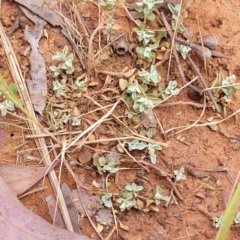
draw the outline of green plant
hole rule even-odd
[[[6,116],[8,110],[9,111],[14,111],[15,109],[15,107],[14,102],[7,98],[6,93],[5,91],[9,91],[8,95],[12,95],[14,96],[17,92],[18,90],[16,84],[10,84],[6,90],[4,85],[0,85],[0,97],[2,94],[2,96],[4,100],[1,102],[0,103],[0,108],[2,116]]]
[[[146,46],[154,37],[154,32],[150,30],[145,31],[143,30],[138,29],[140,30],[136,30],[137,36],[138,34],[138,39],[139,41],[143,41],[143,45]]]
[[[57,52],[55,53],[57,54],[53,55],[52,60],[55,60],[61,62],[57,65],[59,66],[50,66],[50,70],[54,72],[54,77],[56,78],[60,76],[63,78],[61,79],[67,80],[67,76],[73,73],[74,72],[74,68],[72,64],[73,59],[73,55],[72,53],[68,55],[68,46],[64,46],[63,51],[61,52]]]
[[[121,197],[116,199],[116,203],[117,203],[121,211],[125,211],[127,209],[132,207],[136,205],[135,197],[136,199],[138,195],[138,192],[142,190],[144,188],[141,186],[139,186],[134,183],[133,183],[125,186],[125,189],[121,192],[120,196]]]
[[[155,150],[162,150],[162,147],[156,144],[154,144],[148,143],[148,144],[144,142],[138,142],[140,141],[136,139],[131,142],[128,142],[128,147],[129,151],[136,150],[142,150],[147,148],[148,150],[148,154],[149,152],[151,162],[154,164],[156,163],[156,157]]]
[[[213,225],[217,228],[219,228],[222,224],[223,219],[223,215],[219,216],[221,217],[214,217],[213,220]]]
[[[239,88],[239,85],[235,84],[236,76],[234,75],[233,74],[227,77],[223,77],[225,76],[222,73],[218,74],[217,81],[212,87],[217,87],[219,87],[215,89],[213,88],[213,92],[215,96],[217,96],[218,99],[223,99],[227,102],[230,102],[233,96]]]
[[[100,3],[101,6],[105,8],[107,9],[105,10],[112,10],[114,6],[116,0],[101,0]]]
[[[144,188],[141,186],[139,186],[134,183],[130,184],[129,184],[125,186],[125,191],[127,191],[129,195],[130,196],[132,197],[130,198],[137,197],[139,191],[140,191]]]
[[[174,170],[174,173],[176,177],[175,179],[177,180],[175,181],[186,180],[186,175],[184,173],[184,167],[183,167],[179,170]]]
[[[74,126],[79,126],[81,123],[81,119],[77,118],[79,117],[74,117],[73,116],[71,125]]]
[[[134,100],[133,109],[140,112],[143,112],[149,109],[152,109],[154,107],[154,103],[152,102],[153,101],[145,97],[140,97],[140,98],[135,101]]]
[[[240,222],[240,212],[238,212],[234,220],[235,225],[236,224],[239,224]]]
[[[134,100],[137,96],[137,95],[141,93],[141,90],[138,83],[136,82],[132,82],[134,83],[129,83],[127,86],[126,93],[130,93],[131,94],[131,98]]]
[[[238,212],[240,204],[240,184],[238,184],[236,189],[225,211],[224,215],[222,219],[222,223],[216,237],[216,240],[228,239],[227,238],[227,234],[233,222],[235,222],[236,219],[237,223],[239,220],[239,212]],[[235,217],[235,220],[234,219]]]
[[[191,50],[191,48],[187,46],[177,43],[176,44],[176,50],[181,53],[182,58],[185,60],[186,60],[188,54]]]
[[[171,24],[173,29],[177,29],[176,28],[178,25],[179,14],[181,9],[181,5],[180,4],[176,4],[174,7],[172,4],[168,4],[168,7],[172,14],[172,19]],[[181,33],[182,33],[186,30],[185,29],[182,23],[180,23],[178,28],[178,32]]]
[[[109,208],[112,207],[112,203],[111,199],[112,197],[112,193],[108,193],[106,194],[101,197],[101,201],[104,205],[104,206]]]
[[[65,84],[62,84],[57,81],[53,81],[53,89],[55,92],[57,98],[58,96],[58,98],[62,96],[65,97],[66,97],[66,93],[68,90]]]
[[[118,171],[118,170],[119,169],[114,167],[115,162],[113,158],[112,157],[104,156],[98,157],[100,156],[96,155],[93,158],[93,164],[96,168],[97,167],[99,174],[101,175],[106,172],[115,173]]]
[[[154,198],[156,206],[157,205],[159,205],[161,200],[168,202],[170,199],[170,197],[168,196],[163,195],[162,193],[162,189],[158,186],[156,189],[156,190],[155,194],[153,198]]]
[[[168,85],[164,92],[164,94],[168,95],[166,96],[171,95],[178,95],[179,93],[179,88],[177,88],[177,81],[173,80],[174,81],[169,81]]]
[[[140,58],[145,60],[149,62],[153,62],[152,61],[155,57],[155,52],[152,51],[155,50],[158,48],[159,44],[157,43],[155,43],[155,44],[144,47],[137,47],[136,52],[137,50],[137,53]]]
[[[162,3],[165,1],[163,0],[144,0],[141,2],[136,3],[135,7],[136,11],[141,12],[143,12],[144,16],[144,23],[147,20],[154,20],[155,18],[155,14],[153,12],[155,5],[155,4]]]
[[[160,77],[154,65],[151,65],[150,70],[149,72],[144,70],[145,71],[140,71],[139,70],[138,75],[143,81],[143,83],[148,84],[152,83],[156,84],[159,83],[160,79]]]

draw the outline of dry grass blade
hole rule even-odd
[[[17,84],[19,93],[22,100],[25,105],[26,110],[33,116],[36,117],[26,85],[18,63],[17,59],[10,43],[3,29],[2,24],[0,24],[0,33],[4,50],[7,57],[9,66],[14,82]],[[42,157],[43,161],[45,165],[51,165],[52,161],[51,161],[46,143],[44,138],[39,138],[35,140],[36,144]],[[60,190],[59,197],[59,203],[62,214],[68,230],[73,231],[73,229],[63,197]],[[55,194],[59,191],[58,188],[58,182],[57,177],[54,170],[49,173],[49,178],[53,187]],[[42,130],[31,121],[28,121],[29,126],[33,134],[38,135],[42,134]]]

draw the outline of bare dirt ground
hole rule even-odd
[[[224,211],[233,186],[231,178],[235,179],[239,171],[240,127],[238,115],[218,124],[218,128],[215,132],[209,126],[196,126],[177,134],[169,133],[165,139],[159,128],[155,140],[169,143],[168,147],[163,147],[162,151],[157,151],[157,161],[156,166],[171,175],[174,170],[185,167],[186,180],[176,184],[183,198],[183,202],[175,196],[167,208],[161,203],[158,212],[145,212],[135,209],[127,210],[123,212],[118,211],[117,216],[124,226],[128,226],[130,230],[126,231],[120,227],[118,237],[115,232],[110,239],[139,240],[155,240],[186,239],[198,240],[215,238],[217,230],[212,223],[212,218],[221,216]],[[184,21],[184,26],[192,30],[194,35],[199,36],[199,28],[202,36],[210,34],[214,35],[218,38],[219,44],[216,50],[229,59],[212,58],[207,64],[207,72],[205,71],[203,62],[192,56],[209,85],[215,79],[217,72],[221,69],[227,74],[235,74],[239,83],[240,65],[240,1],[202,1],[196,0],[190,5],[187,17]],[[152,171],[139,174],[139,166],[132,163],[126,163],[125,167],[133,168],[120,171],[116,177],[111,176],[109,180],[112,184],[109,188],[110,192],[118,193],[128,183],[141,183],[143,187],[142,195],[146,196],[160,185],[165,195],[170,195],[171,188],[165,179]],[[31,163],[22,161],[17,153],[19,145],[26,141],[27,131],[5,124],[7,122],[18,125],[23,125],[23,121],[9,116],[1,117],[0,134],[0,163],[34,165]],[[154,109],[156,115],[165,131],[175,127],[189,125],[201,115],[202,109],[191,105],[180,104],[169,106],[159,106]],[[48,81],[52,79],[49,67],[53,64],[51,59],[55,51],[61,51],[65,44],[70,45],[66,38],[61,34],[60,29],[47,25],[46,29],[48,37],[42,38],[39,44],[39,48],[44,57],[47,68]],[[53,191],[47,179],[44,183],[48,188],[43,191],[32,194],[21,199],[23,204],[37,214],[52,223],[44,198]],[[25,75],[28,76],[29,61],[23,54],[28,44],[24,39],[24,24],[33,24],[26,20],[9,38]],[[132,69],[132,58],[130,54],[119,56],[113,54],[110,59],[98,65],[97,70],[121,71],[127,66]],[[20,11],[14,1],[6,1],[2,0],[1,20],[6,32],[10,31]],[[101,182],[102,177],[97,173],[91,162],[87,164],[88,169],[76,164],[73,168],[74,172],[86,187],[91,187],[93,181]],[[79,6],[79,11],[85,14],[85,20],[92,31],[98,26],[97,9],[95,5],[89,3]],[[114,15],[115,22],[121,27],[117,31],[128,35],[133,26],[123,9],[118,9]],[[122,130],[115,122],[100,126],[95,134],[99,139],[112,136],[110,132],[116,133]],[[91,154],[112,149],[113,143],[102,144],[92,144],[89,149],[84,147],[71,155],[71,159],[78,159],[81,152],[90,149]],[[79,221],[81,233],[93,239],[99,239],[86,217]],[[4,52],[1,47],[0,72],[4,78],[11,82],[11,77]],[[237,92],[227,107],[226,117],[239,110],[240,92]],[[182,90],[179,95],[173,97],[170,102],[185,101],[203,104],[203,100],[195,101],[188,98],[188,90]],[[68,171],[63,167],[61,181],[67,183],[71,190],[75,188],[75,183]],[[177,80],[181,86],[181,80],[173,57],[170,69],[170,77]],[[78,105],[81,113],[85,113],[92,108],[93,104],[88,100],[84,103],[82,97]],[[215,111],[208,107],[201,119],[206,121],[210,118],[219,119]],[[164,82],[168,67],[168,60],[157,68]],[[98,120],[95,113],[82,123],[81,130]],[[24,146],[31,154],[38,156],[34,143],[29,140]],[[228,239],[240,239],[240,231],[237,227],[230,230]],[[91,88],[92,92],[100,90],[104,82],[101,78],[91,77],[100,84]],[[73,63],[76,67],[75,76],[83,73],[76,58]],[[101,236],[106,237],[113,228],[104,226]],[[120,104],[115,111],[120,114],[124,112],[124,104]],[[92,95],[96,101],[104,101],[100,94]],[[183,69],[186,73],[191,70],[186,62]],[[229,171],[216,171],[222,165]],[[113,78],[112,88],[116,86],[117,78]],[[141,157],[141,153],[135,153],[134,157]],[[125,154],[123,159],[130,161],[129,157]],[[205,176],[199,176],[199,172],[205,172]],[[188,0],[184,0],[183,7],[187,4]],[[111,97],[111,93],[106,93],[106,97]],[[188,167],[193,173],[186,170]]]

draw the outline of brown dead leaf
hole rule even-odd
[[[100,209],[97,213],[95,217],[97,222],[103,225],[106,225],[111,226],[114,222],[113,215],[110,210],[109,208],[104,208]]]
[[[21,239],[32,240],[49,239],[53,239],[64,240],[68,239],[75,240],[89,240],[89,238],[85,236],[74,233],[68,231],[54,226],[44,220],[22,205],[1,177],[0,178],[0,213],[1,211],[0,220],[0,240]]]
[[[55,209],[57,202],[55,197],[52,193],[51,195],[48,195],[45,200],[46,200],[46,202],[48,207],[49,213],[52,219],[54,224],[53,225],[60,228],[65,229],[66,229],[66,226],[64,222],[63,218],[59,209],[58,207],[56,213],[55,214]]]
[[[102,206],[104,205],[100,204],[100,198],[97,196],[91,195],[85,191],[83,190],[81,190],[81,194],[79,194],[77,189],[73,190],[72,191],[72,197],[76,207],[80,214],[85,214],[85,212],[82,206],[82,204],[83,203],[85,207],[85,208],[88,213],[90,217],[96,214],[97,210],[98,210],[104,207]],[[81,198],[81,202],[80,200],[80,196]]]
[[[31,11],[42,18],[43,19],[50,23],[51,25],[56,26],[60,26],[61,24],[60,20],[57,16],[53,10],[49,9],[47,5],[45,4],[42,5],[44,6],[41,6],[39,0],[14,0],[18,3],[23,6],[24,6]]]
[[[55,161],[49,169],[49,166],[43,167],[34,167],[15,165],[8,165],[0,164],[0,175],[4,181],[8,184],[12,191],[18,196],[22,194],[30,188],[42,178],[50,171],[59,163],[59,161]]]
[[[73,201],[71,196],[71,192],[69,188],[66,183],[63,183],[61,188],[63,195],[67,208],[69,215],[69,216],[71,220],[74,232],[79,233],[80,229],[79,230],[78,216],[78,212]]]

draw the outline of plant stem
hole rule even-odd
[[[206,90],[214,105],[217,112],[220,113],[221,113],[221,110],[216,102],[214,97],[211,92],[208,88],[208,85],[207,85],[205,80],[201,74],[198,68],[193,61],[189,55],[187,57],[193,68],[193,69],[195,72],[199,77],[199,78],[201,81],[204,87],[204,88],[208,89]]]
[[[175,59],[176,60],[179,71],[180,74],[184,85],[185,83],[186,85],[187,81],[184,74],[179,57],[177,52],[174,46],[173,47],[173,52]],[[162,11],[160,14],[163,22],[166,28],[171,39],[173,44],[174,44],[173,33],[168,22],[167,21],[165,17],[165,15]],[[187,86],[189,87],[196,91],[197,92],[202,95],[202,90],[199,88],[195,86],[191,85]]]

